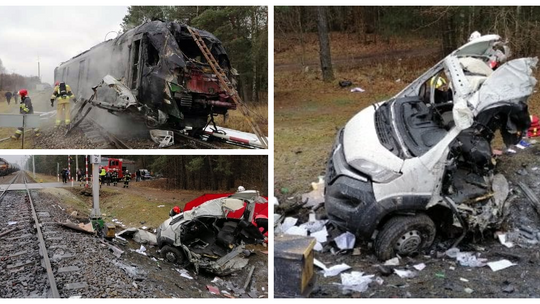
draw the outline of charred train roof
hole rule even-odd
[[[160,52],[169,50],[177,47],[182,48],[176,43],[185,40],[193,40],[187,28],[187,25],[176,22],[151,21],[142,24],[122,34],[116,38],[108,40],[96,45],[85,51],[60,64],[59,67],[72,61],[94,50],[110,46],[120,46],[129,42],[132,37],[142,33],[147,35],[154,45],[162,45]],[[228,57],[226,52],[220,40],[212,34],[203,30],[198,30],[200,35],[203,39],[214,56],[218,58],[223,56]],[[171,58],[167,56],[180,66],[185,66],[185,62],[183,58],[179,56],[174,56],[175,58]],[[172,41],[167,39],[171,34],[175,39]]]

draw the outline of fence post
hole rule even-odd
[[[22,131],[22,149],[24,149],[25,133],[25,120],[26,116],[27,115],[23,114],[23,118]]]

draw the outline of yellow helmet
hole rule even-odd
[[[437,89],[443,86],[444,85],[446,85],[446,80],[442,77],[438,75],[431,78],[430,84],[431,86],[436,88]]]

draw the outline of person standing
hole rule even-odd
[[[12,93],[9,91],[8,90],[5,94],[6,100],[9,107],[10,103],[12,97]]]
[[[15,91],[12,93],[12,97],[15,103],[19,102],[18,101],[18,91]]]
[[[124,184],[123,188],[128,188],[129,186],[129,182],[131,179],[131,175],[128,170],[126,170],[124,176]]]
[[[114,169],[113,173],[112,171],[112,176],[113,186],[117,186],[118,180],[118,173],[117,169]]]
[[[32,102],[29,96],[28,95],[28,91],[25,89],[23,89],[18,92],[21,97],[20,110],[20,114],[33,114],[34,112]],[[15,132],[15,134],[10,138],[17,140],[20,138],[24,130],[21,126]],[[36,137],[40,137],[40,129],[38,128],[33,128]]]
[[[56,126],[59,127],[63,119],[66,126],[70,124],[70,100],[73,99],[75,100],[75,97],[72,92],[70,86],[62,82],[56,82],[54,90],[50,100],[51,102],[51,106],[54,107],[54,101],[57,100],[57,111]]]
[[[139,168],[136,172],[136,182],[139,182],[141,179],[141,172]]]

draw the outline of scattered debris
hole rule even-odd
[[[191,275],[190,276],[188,271],[184,269],[179,269],[175,268],[176,271],[180,273],[180,276],[188,279],[192,280],[194,279]],[[214,281],[211,282],[214,283]]]
[[[475,291],[473,289],[469,288],[465,288],[464,291],[469,294],[471,294]]]
[[[207,285],[206,287],[209,292],[213,294],[218,295],[220,294],[220,292],[218,288],[211,285]]]
[[[324,188],[325,184],[323,176],[319,176],[319,180],[316,184],[315,182],[311,183],[312,189],[314,189],[310,192],[305,194],[302,194],[302,202],[306,202],[306,207],[315,207],[324,202]]]
[[[335,238],[334,239],[335,242],[338,248],[342,250],[351,249],[353,249],[355,244],[355,235],[347,231],[347,232],[344,233]]]
[[[142,244],[139,249],[135,250],[135,252],[136,252],[143,255],[147,255],[146,252],[146,246],[145,248]]]
[[[496,232],[496,235],[502,245],[507,246],[505,247],[510,248],[514,247],[514,243],[506,240],[506,234],[505,234],[501,232]]]
[[[3,237],[14,231],[18,230],[19,228],[17,227],[15,227],[11,229],[4,232],[0,233],[0,237]]]
[[[134,241],[141,244],[145,244],[156,245],[157,243],[157,239],[156,235],[150,232],[146,231],[142,229],[134,228],[128,228],[116,234],[116,237],[132,237]],[[148,228],[143,226],[142,228]]]
[[[9,221],[8,224],[8,226],[14,225],[18,223],[17,221]]]
[[[248,289],[248,287],[251,281],[254,270],[255,270],[255,266],[252,265],[249,272],[244,285],[243,288],[243,290],[247,291]]]
[[[470,282],[468,281],[470,280],[460,277],[460,281],[466,282]]]
[[[386,261],[385,262],[383,265],[388,266],[398,266],[400,264],[398,256],[393,258]]]
[[[339,81],[339,83],[338,83],[340,87],[344,88],[352,85],[353,83],[351,81],[347,80],[341,80],[343,81]]]
[[[425,269],[426,265],[423,263],[421,263],[413,266],[416,270],[421,271],[424,269]]]
[[[413,278],[417,276],[417,273],[413,271],[409,270],[402,270],[394,269],[394,273],[396,273],[399,277],[404,278]]]
[[[359,87],[356,87],[352,89],[349,91],[353,93],[356,92],[365,92],[365,90]]]
[[[91,223],[84,224],[82,223],[76,224],[68,220],[67,219],[65,223],[57,223],[60,224],[62,226],[75,230],[91,234],[94,234],[95,232]]]
[[[166,206],[164,205],[161,205],[157,206],[157,208],[162,208]]]
[[[316,259],[314,259],[314,265],[320,268],[324,271],[324,277],[336,276],[337,275],[346,270],[350,269],[352,268],[348,265],[344,263],[327,268],[323,263]]]
[[[517,265],[517,264],[511,262],[508,260],[505,259],[494,262],[490,262],[486,264],[491,268],[491,270],[495,272],[509,267]]]
[[[357,292],[364,292],[368,289],[369,285],[373,280],[374,275],[364,275],[364,273],[356,271],[352,271],[351,273],[345,273],[341,274],[341,284],[343,289],[356,291]]]

